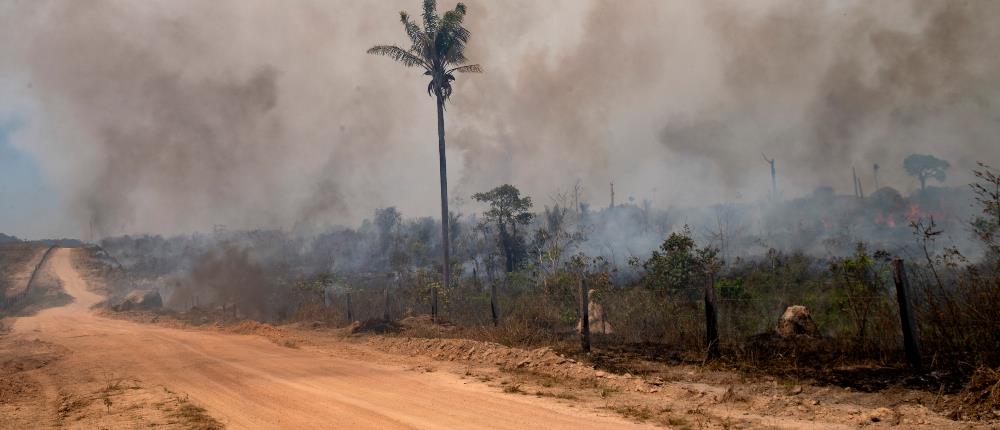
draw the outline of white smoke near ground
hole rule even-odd
[[[580,180],[589,203],[606,207],[608,183],[614,181],[619,202],[650,200],[657,208],[758,200],[768,195],[769,171],[759,154],[777,158],[780,192],[788,199],[827,184],[842,192],[851,190],[851,167],[856,167],[869,188],[871,164],[881,164],[880,182],[907,191],[916,185],[900,168],[909,153],[930,153],[953,163],[946,185],[962,185],[977,160],[1000,164],[1000,58],[993,52],[1000,41],[1000,5],[994,2],[914,1],[883,3],[841,2],[564,1],[469,2],[470,59],[485,66],[487,74],[460,76],[446,117],[452,197],[459,201],[501,183],[512,183],[540,201]],[[39,160],[47,179],[65,200],[66,222],[54,235],[98,236],[140,232],[176,233],[214,227],[315,230],[337,224],[355,224],[378,207],[396,206],[408,216],[437,214],[436,115],[419,72],[364,53],[371,44],[405,42],[398,20],[398,10],[419,11],[418,0],[374,2],[322,1],[38,1],[0,4],[0,95],[5,101],[0,114],[23,122],[11,142]],[[477,209],[458,204],[456,209],[468,213]]]

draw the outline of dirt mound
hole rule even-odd
[[[605,315],[602,305],[596,301],[595,296],[600,294],[595,288],[588,290],[588,318],[589,328],[591,333],[610,334],[614,332]],[[577,320],[576,331],[580,332],[582,329],[581,321]]]
[[[460,339],[439,339],[388,337],[371,337],[368,341],[369,345],[377,349],[395,354],[414,356],[423,356],[442,361],[465,362],[489,366],[495,366],[508,371],[521,370],[556,378],[565,378],[577,380],[591,379],[600,381],[602,385],[630,391],[652,391],[656,389],[638,378],[614,374],[598,370],[569,358],[561,356],[548,347],[529,350],[509,347],[494,343]]]
[[[147,310],[153,310],[160,309],[163,304],[162,299],[158,291],[154,290],[136,290],[131,292],[119,303],[111,307],[116,311]]]
[[[559,356],[549,348],[541,348],[533,350],[526,350],[508,347],[498,344],[461,339],[390,338],[372,338],[369,343],[392,352],[428,356],[439,360],[450,361],[470,361],[478,363],[496,365],[502,368],[531,368],[543,366],[560,366],[578,364],[573,360]]]
[[[1000,370],[987,367],[980,367],[972,376],[960,394],[955,400],[953,408],[949,416],[953,419],[964,419],[987,420],[1000,418]]]
[[[280,337],[285,335],[284,330],[266,323],[262,323],[250,320],[245,320],[236,324],[226,327],[224,331],[231,333],[239,334],[258,335],[268,337]]]
[[[780,337],[785,338],[802,335],[807,336],[818,336],[818,331],[817,327],[810,314],[806,306],[796,305],[788,307],[782,315],[776,328],[776,332]]]

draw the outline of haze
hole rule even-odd
[[[920,186],[902,170],[902,158],[911,153],[931,153],[952,163],[945,186],[965,185],[977,160],[996,163],[1000,154],[1000,71],[999,2],[909,1],[747,2],[469,1],[470,59],[486,67],[486,73],[459,80],[446,118],[453,212],[475,213],[469,195],[509,182],[540,201],[580,180],[588,202],[599,207],[608,204],[608,183],[614,181],[619,198],[649,199],[657,208],[760,200],[768,194],[769,171],[759,154],[777,158],[779,191],[789,198],[825,185],[850,193],[852,166],[868,177],[873,162],[882,165],[881,182],[906,192]],[[438,212],[435,113],[421,74],[364,53],[372,43],[399,43],[398,10],[414,8],[413,1],[4,1],[0,6],[0,115],[9,149],[32,174],[6,173],[0,224],[5,232],[25,237],[99,237],[137,232],[176,233],[215,227],[315,230],[337,224],[354,225],[380,207],[395,205],[407,216],[433,215]],[[16,191],[27,181],[45,192]]]

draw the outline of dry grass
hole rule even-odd
[[[169,416],[180,421],[184,428],[191,430],[221,430],[225,427],[223,424],[208,414],[204,408],[195,405],[184,399],[178,399],[179,404],[177,408],[168,414]]]
[[[618,406],[611,406],[610,409],[626,418],[639,422],[645,422],[654,417],[653,412],[645,406],[637,405],[620,405]]]
[[[573,394],[565,392],[547,392],[538,390],[534,394],[539,397],[548,397],[560,399],[565,400],[572,400],[574,401],[579,400],[579,397]]]
[[[503,392],[509,394],[528,394],[521,388],[521,384],[510,384],[503,387]]]
[[[952,402],[950,415],[951,419],[994,419],[998,416],[995,411],[1000,410],[1000,369],[981,367],[976,370],[963,390]]]

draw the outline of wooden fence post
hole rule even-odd
[[[904,261],[898,257],[892,260],[893,275],[894,283],[895,283],[904,344],[905,354],[908,365],[914,370],[921,370],[921,361],[920,344],[916,332],[916,327],[910,301],[909,283],[905,271]]]
[[[499,322],[498,307],[497,288],[495,282],[491,282],[491,297],[490,302],[492,318],[493,323],[494,327],[497,327]]]
[[[581,347],[583,352],[588,353],[591,351],[589,321],[589,303],[586,284],[582,276],[579,280],[580,302],[580,325]]]
[[[719,342],[716,296],[714,285],[715,281],[714,274],[708,274],[707,281],[704,292],[704,297],[706,317],[706,339],[709,359],[714,359],[720,357]]]
[[[350,324],[354,322],[354,318],[350,291],[348,291],[347,294],[346,298],[347,310],[347,314],[348,324]]]
[[[438,310],[438,302],[437,298],[438,294],[437,289],[437,284],[433,284],[431,291],[431,314],[432,322],[437,322]]]
[[[391,314],[390,311],[390,297],[389,286],[387,285],[384,290],[384,307],[383,320],[390,321]]]

